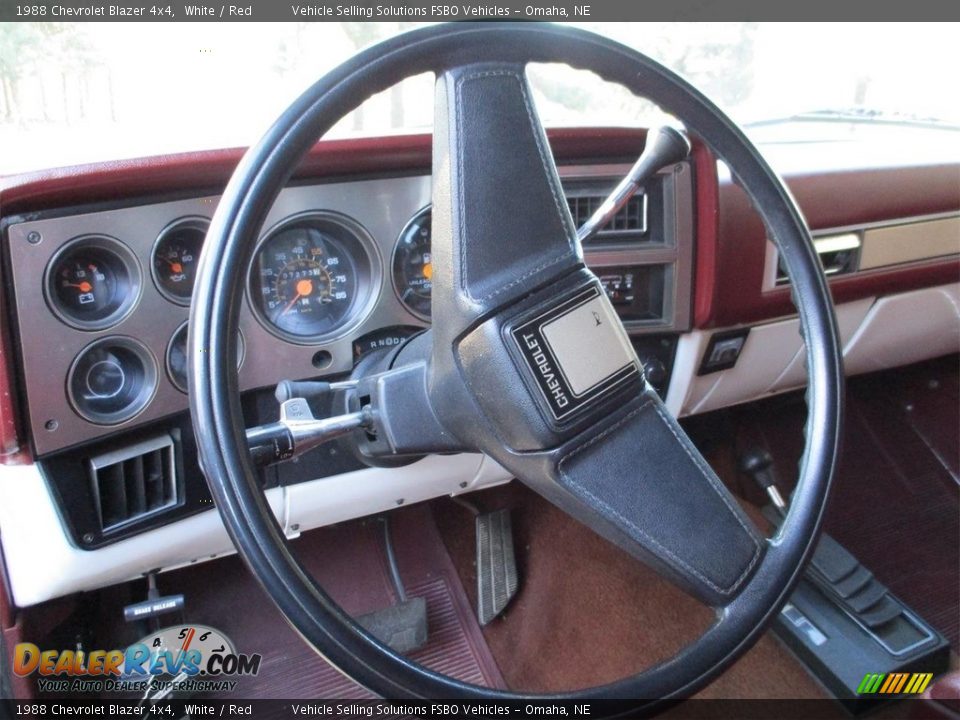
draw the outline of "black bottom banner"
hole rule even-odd
[[[579,702],[533,700],[493,701],[362,701],[340,700],[164,700],[148,702],[75,699],[58,700],[7,701],[12,718],[89,717],[126,717],[159,720],[191,720],[199,718],[245,718],[279,720],[306,718],[422,718],[537,717],[594,718],[616,717],[637,718],[658,715],[667,718],[714,720],[742,718],[746,720],[777,718],[785,720],[845,719],[883,705],[885,719],[939,717],[927,703],[915,699],[883,702],[869,701],[869,706],[860,701],[855,708],[825,700],[693,700],[669,703],[645,703],[627,700]],[[5,707],[0,704],[0,716]]]

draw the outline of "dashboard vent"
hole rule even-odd
[[[175,445],[172,437],[165,435],[95,457],[88,460],[93,495],[102,531],[109,531],[156,514],[179,504],[179,487],[176,476]]]
[[[861,240],[858,233],[846,233],[844,234],[820,237],[814,240],[814,245],[827,277],[852,273],[856,271],[859,263]],[[789,283],[789,277],[781,257],[777,267],[776,284],[781,285]]]
[[[647,229],[647,198],[645,193],[636,193],[627,203],[595,236],[595,242],[610,242],[627,241],[645,233]],[[606,199],[606,195],[569,194],[567,200],[574,226],[578,228],[587,221]]]

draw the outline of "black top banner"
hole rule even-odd
[[[888,0],[807,0],[791,3],[777,3],[766,0],[597,0],[593,2],[526,2],[522,0],[501,0],[477,2],[332,2],[313,0],[239,0],[235,3],[169,3],[164,0],[153,2],[105,2],[101,0],[38,0],[30,1],[0,0],[0,21],[102,22],[107,21],[196,22],[297,21],[301,22],[350,21],[413,21],[428,22],[502,20],[570,22],[767,20],[772,21],[828,20],[833,21],[885,21],[960,20],[960,4],[931,0],[915,0],[909,4]],[[857,27],[851,26],[851,33],[857,33]]]

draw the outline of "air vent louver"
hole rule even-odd
[[[595,237],[602,238],[606,241],[614,241],[620,238],[624,239],[645,233],[647,229],[646,216],[646,194],[638,193],[631,198],[624,207],[619,210],[609,223],[600,230]],[[579,227],[585,223],[601,205],[607,197],[602,195],[572,195],[567,195],[567,201],[575,227]]]
[[[89,459],[89,468],[93,494],[102,530],[109,531],[155,514],[178,504],[178,485],[176,476],[175,447],[172,437],[162,436]]]

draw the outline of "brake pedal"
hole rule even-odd
[[[398,600],[397,604],[356,618],[357,622],[372,635],[398,653],[406,653],[419,648],[426,644],[428,637],[427,608],[425,597],[408,598],[399,570],[391,537],[389,519],[386,515],[379,518],[381,526],[384,548],[391,580]]]
[[[502,509],[493,512],[476,514],[478,617],[481,626],[486,625],[501,614],[516,593],[518,586],[518,579],[509,509]]]
[[[425,644],[428,638],[426,600],[421,597],[414,597],[395,605],[358,617],[357,622],[372,635],[398,653],[406,653],[419,648]]]

